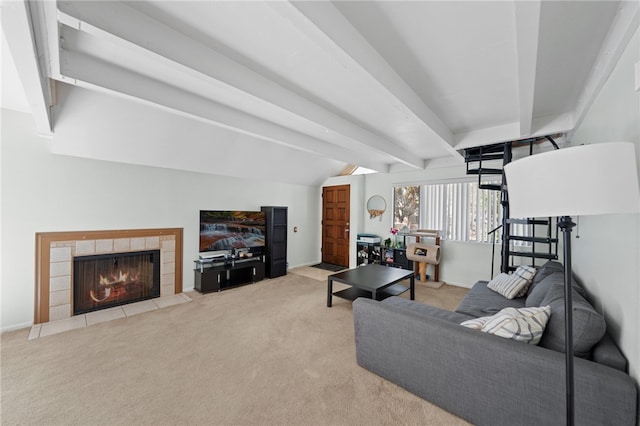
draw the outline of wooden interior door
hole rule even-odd
[[[322,261],[328,263],[349,267],[350,203],[350,185],[333,186],[323,187],[322,196],[322,202],[323,206],[322,215]]]

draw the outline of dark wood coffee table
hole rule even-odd
[[[413,271],[391,267],[383,266],[376,264],[371,264],[363,266],[334,274],[328,276],[327,303],[328,308],[332,306],[332,296],[343,298],[352,301],[359,297],[364,297],[376,300],[381,300],[387,297],[399,295],[410,289],[410,299],[415,301],[415,280]],[[333,293],[333,281],[334,281],[352,286],[350,288]],[[410,278],[410,288],[398,283],[399,282]]]

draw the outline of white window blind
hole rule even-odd
[[[423,226],[427,229],[436,229],[440,231],[442,238],[450,240],[463,241],[490,242],[494,241],[494,236],[487,233],[500,225],[502,210],[500,203],[500,192],[480,189],[477,182],[459,182],[457,183],[429,184],[423,186],[423,215],[424,221]],[[495,237],[500,239],[500,233]]]
[[[488,233],[501,226],[502,218],[501,192],[479,188],[478,182],[473,182],[459,182],[424,185],[420,187],[419,208],[420,213],[419,218],[420,228],[438,230],[442,239],[457,241],[469,241],[487,243],[499,242],[502,238],[502,229],[498,229],[494,234]],[[511,235],[527,236],[531,234],[531,226],[519,224],[511,224]],[[521,246],[530,244],[522,241],[512,241],[512,245]],[[394,205],[400,203],[399,198],[395,198]],[[486,182],[496,184],[500,182]],[[396,187],[401,189],[410,187]]]

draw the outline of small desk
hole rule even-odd
[[[374,264],[367,265],[330,275],[327,280],[327,306],[332,307],[332,296],[336,296],[342,298],[353,301],[358,297],[364,297],[376,300],[382,300],[387,297],[396,296],[410,289],[410,299],[415,301],[415,280],[413,271]],[[334,281],[352,286],[350,288],[333,293],[333,281]],[[399,282],[410,278],[410,288],[398,283]]]

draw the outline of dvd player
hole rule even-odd
[[[211,259],[219,257],[224,257],[231,253],[227,250],[220,250],[216,251],[213,251],[200,253],[199,256],[200,259]]]

